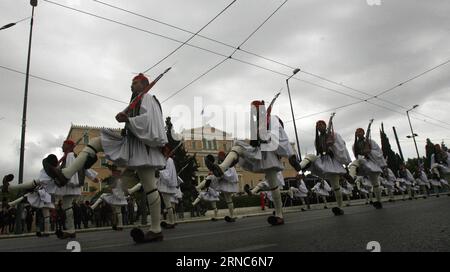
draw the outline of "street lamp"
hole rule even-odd
[[[31,46],[33,26],[34,13],[34,9],[37,5],[37,0],[30,0],[30,4],[32,7],[32,13],[30,22],[30,26],[29,43],[28,47],[27,66],[26,71],[25,88],[24,95],[23,112],[22,123],[21,142],[20,153],[19,174],[19,178],[18,182],[20,185],[23,181],[23,176],[24,156],[25,134],[26,123],[27,103],[28,88],[29,78],[30,60],[31,52]]]
[[[406,137],[410,138],[412,137],[414,142],[417,155],[418,161],[419,164],[420,162],[420,156],[418,150],[417,144],[415,139],[416,138],[414,137],[419,136],[413,132],[413,130],[410,119],[409,115],[409,111],[410,111],[418,107],[420,105],[414,105],[412,108],[406,111],[410,127],[412,136],[408,136]]]
[[[291,97],[289,85],[289,79],[291,78],[301,70],[298,68],[296,68],[293,72],[293,74],[286,79],[287,88],[289,97],[291,111],[293,124],[294,124],[294,130],[296,138],[297,147],[298,151],[298,157],[300,161],[302,160],[301,155],[299,143],[298,135],[296,127],[296,123],[295,121],[293,109]]]
[[[11,27],[21,22],[30,18],[32,17],[27,17],[23,19],[16,22],[7,24],[1,27],[0,26],[0,30],[3,30]]]

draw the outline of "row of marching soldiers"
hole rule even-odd
[[[43,160],[43,168],[37,180],[14,186],[24,188],[37,188],[38,190],[26,196],[28,200],[44,207],[52,206],[51,195],[62,190],[63,207],[68,206],[72,201],[74,188],[79,187],[85,175],[95,180],[95,175],[90,168],[96,161],[98,152],[104,152],[106,158],[118,167],[123,167],[123,171],[117,172],[116,178],[111,181],[116,189],[109,195],[102,196],[98,201],[110,201],[118,205],[124,199],[122,194],[130,194],[138,190],[143,190],[150,210],[151,224],[148,229],[132,228],[130,235],[136,243],[151,242],[163,240],[162,228],[170,229],[176,227],[172,217],[168,215],[168,221],[161,225],[161,198],[170,210],[172,199],[177,193],[180,183],[173,162],[169,155],[171,151],[164,148],[168,143],[167,131],[164,126],[162,108],[156,97],[149,92],[161,75],[150,83],[146,76],[140,74],[133,78],[131,88],[132,94],[129,106],[115,116],[117,122],[125,124],[125,128],[120,135],[104,128],[99,137],[91,139],[88,145],[76,156],[67,152],[61,161],[51,154]],[[218,162],[208,155],[205,160],[205,164],[212,174],[204,182],[196,186],[200,191],[207,187],[210,194],[214,188],[225,193],[230,214],[227,218],[227,222],[235,222],[233,202],[231,196],[235,191],[237,180],[234,165],[238,164],[246,171],[265,174],[265,180],[252,189],[248,188],[247,193],[254,194],[264,190],[269,191],[274,205],[274,213],[267,218],[268,223],[275,226],[284,224],[280,187],[284,186],[284,179],[281,172],[284,168],[281,159],[288,158],[291,165],[300,173],[308,171],[325,180],[329,181],[336,197],[337,206],[331,209],[335,215],[343,215],[342,189],[339,182],[340,178],[344,177],[353,184],[358,176],[367,177],[372,187],[377,200],[372,203],[376,209],[382,208],[381,197],[380,177],[386,166],[386,162],[378,144],[370,138],[370,126],[366,133],[362,128],[356,129],[353,149],[356,160],[352,162],[343,139],[334,129],[331,117],[329,122],[318,121],[316,125],[315,154],[308,154],[301,162],[295,154],[285,131],[283,122],[279,117],[270,114],[277,95],[267,107],[262,99],[251,102],[251,142],[236,141],[228,154],[222,154]],[[441,178],[443,173],[448,172],[448,156],[436,155],[433,167],[434,178]],[[68,231],[57,235],[61,238],[75,237],[75,230],[68,224]],[[14,189],[9,184],[10,178],[4,177],[2,190]],[[167,179],[167,183],[161,186],[162,181]],[[402,177],[408,182],[407,175]],[[195,200],[193,204],[197,204],[199,200]]]

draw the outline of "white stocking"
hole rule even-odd
[[[101,204],[103,201],[103,196],[104,198],[107,194],[106,195],[105,193],[101,195],[91,207],[92,210],[96,209],[100,203]]]
[[[170,224],[174,224],[175,222],[174,215],[174,211],[172,205],[170,201],[171,197],[171,195],[166,193],[161,193],[164,203],[165,206],[167,210],[167,215],[168,223]]]
[[[96,155],[95,151],[91,148],[87,146],[78,154],[78,155],[74,162],[69,166],[63,169],[62,170],[63,175],[67,178],[71,178],[75,173],[84,168],[85,163],[88,157],[89,156],[93,157]],[[96,149],[97,152],[102,152],[103,150],[100,137],[97,137],[92,139],[89,143],[89,145]]]
[[[9,206],[15,206],[21,202],[22,202],[25,197],[23,196],[21,197],[20,197],[13,201],[8,203]]]
[[[218,211],[217,206],[215,201],[213,201],[212,203],[211,201],[211,205],[213,209],[214,213],[214,218],[217,218],[218,214]]]
[[[329,179],[332,187],[334,191],[336,199],[337,205],[340,209],[342,206],[343,201],[342,196],[341,187],[339,183],[339,175],[331,175]]]
[[[369,174],[369,179],[373,187],[373,190],[375,194],[376,198],[378,202],[381,202],[381,192],[379,178],[379,174],[371,174],[370,176]]]
[[[146,194],[147,199],[150,210],[151,222],[151,226],[149,230],[155,233],[161,232],[160,222],[161,212],[161,208],[160,204],[161,200],[159,196],[159,192],[157,190],[155,174],[155,168],[141,168],[137,170],[142,185]]]
[[[63,196],[62,198],[63,210],[65,210],[66,216],[66,222],[67,232],[70,233],[75,233],[74,221],[73,212],[72,205],[73,207],[72,201],[73,203],[73,197],[71,196]]]
[[[277,171],[271,170],[270,170],[266,172],[266,176],[270,189],[271,187],[273,201],[275,210],[275,216],[282,218],[283,218],[282,205],[281,195],[280,190],[278,186]],[[277,189],[272,189],[275,188]]]
[[[228,154],[224,160],[219,166],[223,171],[226,171],[234,161],[238,159],[241,154],[243,154],[245,150],[243,147],[239,146],[233,146],[232,149],[232,151],[228,153]]]
[[[232,219],[234,216],[234,205],[232,199],[232,193],[226,192],[224,192],[224,197],[228,207],[230,216]]]
[[[42,208],[42,211],[44,219],[44,233],[49,234],[50,232],[50,212],[48,208]]]

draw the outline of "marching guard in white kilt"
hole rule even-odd
[[[81,189],[84,184],[86,176],[98,183],[97,174],[98,173],[88,168],[81,168],[74,172],[66,179],[64,184],[58,182],[54,177],[50,177],[46,170],[46,166],[58,170],[64,167],[70,167],[75,163],[76,157],[73,151],[75,144],[72,140],[66,140],[63,144],[62,149],[65,155],[58,161],[55,155],[50,154],[43,160],[44,168],[40,175],[39,179],[34,181],[12,186],[11,189],[31,189],[37,187],[38,189],[37,193],[27,195],[27,199],[31,205],[47,207],[54,207],[48,200],[62,201],[62,207],[66,214],[66,231],[56,231],[57,237],[61,239],[76,238],[73,213],[73,201],[77,199],[81,194]],[[44,227],[49,221],[49,210],[44,208]],[[48,232],[44,231],[43,236],[47,236]]]
[[[125,128],[121,136],[107,129],[102,130],[100,137],[91,139],[89,143],[79,155],[72,165],[60,170],[44,163],[44,167],[49,176],[54,177],[59,184],[66,184],[71,176],[82,168],[89,168],[97,159],[96,152],[104,152],[107,159],[112,161],[117,167],[125,166],[136,171],[145,192],[150,209],[152,223],[150,229],[145,233],[137,227],[131,231],[131,235],[136,243],[159,241],[163,240],[160,224],[160,199],[156,184],[155,170],[164,168],[166,162],[160,149],[168,142],[164,127],[161,105],[155,97],[148,92],[150,89],[163,74],[150,83],[142,73],[133,78],[131,89],[132,93],[131,104],[123,111],[118,113],[115,118],[120,123],[125,123]]]
[[[52,233],[50,230],[50,209],[55,208],[51,195],[47,192],[47,185],[54,182],[51,178],[47,175],[43,169],[39,172],[39,177],[31,182],[26,182],[22,184],[14,185],[9,185],[3,186],[3,192],[7,192],[12,190],[16,190],[23,189],[27,191],[32,190],[32,191],[26,193],[22,196],[13,201],[8,203],[9,206],[15,206],[20,203],[26,201],[31,205],[29,206],[36,208],[41,209],[44,217],[44,225],[43,229],[37,226],[36,236],[41,237],[48,237]],[[13,175],[8,175],[4,177],[4,184],[9,182],[13,180]],[[57,167],[58,161],[56,156],[52,154],[51,159],[52,163]]]
[[[112,224],[112,229],[118,231],[122,231],[123,229],[122,210],[121,212],[123,206],[127,206],[128,203],[126,198],[126,194],[127,188],[125,188],[122,180],[121,179],[121,171],[117,169],[115,165],[110,166],[112,174],[111,176],[101,181],[107,184],[111,190],[111,193],[103,193],[96,201],[91,207],[92,211],[96,209],[100,203],[105,202],[111,205],[113,211]]]
[[[348,165],[351,161],[345,142],[339,134],[335,132],[332,123],[333,113],[330,118],[328,126],[323,120],[316,121],[316,129],[315,146],[317,155],[308,154],[299,164],[295,157],[290,157],[290,164],[298,171],[310,170],[312,174],[328,180],[330,181],[336,197],[337,207],[334,207],[332,210],[335,215],[342,215],[345,213],[342,209],[343,204],[342,197],[341,187],[339,183],[340,176],[347,174],[347,170],[343,167]]]
[[[408,199],[411,200],[413,199],[413,188],[415,180],[413,176],[410,171],[408,170],[404,164],[401,164],[399,170],[398,179],[401,184],[406,187],[406,190],[408,194]]]
[[[355,140],[353,148],[355,159],[349,166],[349,173],[354,179],[357,175],[368,176],[377,200],[372,205],[377,209],[382,209],[381,196],[381,191],[379,177],[382,172],[382,168],[387,165],[381,149],[376,142],[370,139],[370,127],[373,121],[373,118],[369,124],[366,135],[363,128],[358,128],[355,132]]]
[[[216,191],[223,194],[230,214],[224,217],[226,222],[235,222],[236,218],[234,214],[234,207],[232,195],[239,192],[238,176],[235,167],[229,167],[224,173],[222,177],[216,177],[213,175],[207,177],[204,181],[199,184],[196,188],[199,191],[206,187],[207,188],[212,188]],[[226,156],[223,151],[218,151],[218,163],[220,164],[225,160]],[[206,159],[213,163],[215,159],[212,155],[208,155]],[[214,218],[218,217],[216,213]],[[216,207],[215,209],[213,205],[213,207],[216,212]]]
[[[449,184],[445,177],[446,174],[450,173],[450,155],[448,151],[442,149],[440,145],[436,143],[434,154],[432,154],[431,159],[432,184],[437,192],[437,196],[439,196],[439,187],[446,187],[448,191],[448,196],[450,196],[450,189]]]
[[[355,183],[357,184],[358,190],[360,193],[360,195],[364,196],[366,205],[370,203],[371,204],[373,203],[372,198],[373,200],[372,191],[373,187],[371,183],[368,178],[369,177],[363,176],[357,176],[356,180],[355,178]]]
[[[340,183],[342,195],[346,197],[347,198],[347,202],[346,206],[350,206],[351,202],[351,198],[353,194],[353,185],[349,183],[347,179],[343,178],[341,178],[340,181]]]
[[[243,141],[236,141],[230,152],[221,164],[213,164],[207,160],[204,160],[208,168],[217,177],[222,177],[227,169],[239,162],[240,166],[245,170],[256,173],[265,173],[269,185],[272,192],[272,196],[274,200],[275,215],[269,217],[268,222],[272,225],[280,225],[284,224],[281,195],[277,179],[277,173],[284,169],[281,159],[283,157],[291,157],[294,153],[286,133],[284,130],[282,120],[275,116],[270,115],[271,107],[275,99],[274,99],[266,111],[264,101],[253,101],[251,104],[251,139],[250,144]]]
[[[172,158],[171,159],[172,151],[166,146],[163,150],[164,155],[167,161],[165,169],[159,170],[159,178],[157,182],[157,186],[158,190],[161,194],[167,214],[167,221],[162,221],[161,226],[166,229],[170,229],[175,228],[175,208],[171,201],[175,196],[178,192],[178,188],[182,182],[178,176],[176,170],[175,164]]]
[[[396,177],[393,172],[389,167],[386,166],[382,168],[383,171],[380,176],[381,184],[386,188],[389,199],[388,201],[390,202],[394,202],[394,193],[396,189],[395,190]]]
[[[311,190],[314,194],[315,193],[319,201],[319,197],[321,198],[324,203],[324,209],[328,209],[327,204],[327,199],[326,199],[330,194],[328,193],[332,191],[332,190],[330,186],[326,180],[321,178],[319,178],[315,185]],[[320,202],[316,203],[319,204],[319,203]]]
[[[429,190],[431,187],[430,182],[424,170],[423,164],[422,163],[419,167],[415,176],[416,183],[420,186],[420,190],[422,194],[422,196],[425,200],[429,195]]]
[[[301,211],[305,211],[305,210],[302,206],[306,204],[305,203],[309,206],[309,200],[307,201],[304,200],[308,198],[308,189],[304,181],[303,180],[304,175],[302,174],[298,174],[296,178],[298,182],[298,186],[296,187],[290,187],[288,193],[291,199],[297,198],[300,199],[301,203]]]

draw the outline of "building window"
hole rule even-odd
[[[202,142],[203,146],[202,149],[206,149],[206,144],[207,142],[203,137]]]
[[[196,142],[194,141],[192,141],[192,149],[195,150],[196,150]]]
[[[213,141],[213,149],[216,150],[217,150],[217,142],[215,138]]]
[[[85,133],[83,136],[83,141],[85,145],[86,143],[86,146],[89,142],[89,135]]]
[[[102,157],[101,160],[101,167],[102,167],[106,168],[107,166],[107,161],[105,157]]]
[[[223,145],[223,151],[226,152],[227,150],[227,146],[225,142]]]
[[[83,187],[83,192],[89,192],[89,183],[86,181]]]

